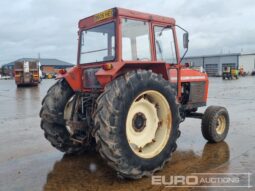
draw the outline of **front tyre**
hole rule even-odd
[[[229,129],[229,115],[227,110],[226,109],[226,108],[218,106],[211,106],[207,108],[202,119],[202,123],[201,128],[204,138],[210,142],[215,143],[223,141],[226,137]]]
[[[176,101],[176,93],[171,87],[170,83],[151,71],[139,70],[126,73],[125,75],[118,78],[106,86],[105,91],[98,99],[97,111],[95,117],[95,136],[100,155],[107,161],[107,163],[117,171],[119,176],[134,179],[152,175],[155,171],[160,170],[169,159],[172,153],[176,148],[176,141],[180,133],[178,129],[180,121],[179,107]]]

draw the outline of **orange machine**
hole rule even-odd
[[[223,107],[217,106],[209,106],[204,113],[197,113],[197,108],[206,105],[208,94],[208,78],[206,73],[191,69],[180,63],[188,50],[189,35],[187,31],[176,24],[175,20],[172,18],[120,8],[113,8],[92,16],[79,20],[79,38],[77,66],[67,70],[60,70],[57,83],[51,87],[43,101],[40,116],[42,120],[41,125],[46,137],[54,147],[66,153],[80,153],[97,145],[98,150],[100,154],[115,171],[122,177],[135,179],[151,175],[156,171],[162,168],[176,148],[176,141],[180,134],[179,125],[186,117],[190,117],[202,119],[202,133],[205,139],[211,142],[216,143],[224,140],[228,132],[229,126],[229,118],[227,110]],[[177,39],[177,28],[183,31],[183,48],[186,49],[184,55],[180,55],[179,46]]]

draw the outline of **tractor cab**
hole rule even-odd
[[[175,20],[171,18],[163,17],[155,15],[137,12],[120,8],[113,8],[87,18],[83,19],[79,22],[79,32],[80,36],[79,51],[79,55],[78,64],[88,64],[110,62],[143,62],[162,61],[173,64],[177,64],[179,55],[176,40],[174,27],[175,25]],[[169,40],[169,43],[165,42]]]

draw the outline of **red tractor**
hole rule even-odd
[[[180,134],[179,125],[186,117],[190,117],[202,119],[202,133],[205,139],[214,143],[224,140],[228,132],[229,126],[229,115],[225,108],[217,106],[209,106],[203,114],[197,112],[198,107],[206,106],[208,91],[208,78],[206,74],[189,68],[182,64],[178,46],[176,28],[183,30],[183,45],[187,53],[188,45],[188,32],[184,29],[175,24],[175,20],[171,18],[119,8],[114,8],[80,20],[79,29],[78,62],[76,66],[69,70],[61,70],[56,84],[51,87],[42,102],[42,108],[40,113],[41,121],[41,127],[44,131],[46,137],[55,148],[68,154],[73,153],[81,153],[95,147],[100,154],[117,173],[121,177],[136,179],[145,176],[149,176],[163,167],[177,147],[176,141]]]

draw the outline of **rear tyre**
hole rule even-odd
[[[215,143],[223,141],[226,137],[229,129],[229,115],[227,110],[225,109],[227,108],[216,106],[211,106],[207,108],[202,119],[202,123],[201,128],[204,138],[210,142]]]
[[[42,102],[42,107],[40,112],[41,122],[41,127],[44,131],[45,138],[57,149],[68,154],[79,154],[89,149],[89,147],[73,141],[70,139],[70,135],[65,125],[64,115],[64,109],[66,104],[71,97],[74,93],[71,88],[65,80],[61,79],[48,90],[47,94],[44,98]]]
[[[172,88],[170,83],[162,78],[163,77],[149,71],[139,70],[130,72],[116,79],[106,86],[105,92],[98,99],[97,111],[95,117],[95,137],[100,155],[107,161],[107,163],[117,171],[119,177],[137,179],[146,176],[150,176],[156,171],[162,169],[165,163],[171,157],[171,153],[175,151],[176,147],[176,141],[180,133],[178,129],[180,121],[179,108],[175,97],[176,93]]]

